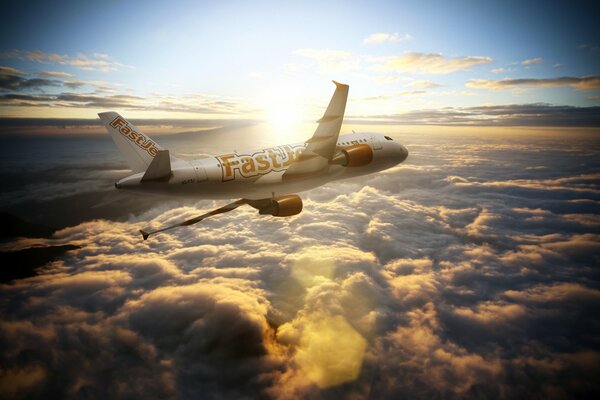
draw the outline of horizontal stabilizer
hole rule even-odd
[[[170,159],[169,150],[158,150],[157,154],[152,160],[143,177],[142,181],[156,180],[165,179],[171,176],[171,164]]]

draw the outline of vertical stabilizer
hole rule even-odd
[[[104,112],[98,114],[103,123],[116,144],[122,155],[134,173],[146,171],[159,151],[164,149],[151,139],[138,130],[135,126],[127,121],[116,112]]]

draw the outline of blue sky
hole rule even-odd
[[[1,116],[58,117],[90,118],[107,107],[138,117],[170,117],[189,118],[210,115],[261,116],[277,114],[300,118],[319,113],[332,89],[329,80],[335,79],[352,85],[348,113],[355,116],[392,115],[414,110],[497,105],[542,103],[588,107],[600,103],[600,36],[593,23],[599,9],[590,2],[567,2],[549,5],[545,2],[420,1],[410,2],[239,2],[146,2],[124,1],[90,2],[14,3],[3,15],[0,44],[0,66],[5,67]],[[50,79],[47,85],[30,79]],[[22,84],[15,83],[18,78],[28,80]]]

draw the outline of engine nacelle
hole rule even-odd
[[[292,216],[298,214],[302,211],[303,205],[302,201],[300,197],[296,195],[283,195],[285,196],[274,197],[268,205],[259,209],[259,214],[266,215],[270,215],[278,217],[283,217]]]
[[[367,144],[356,144],[345,148],[341,148],[339,153],[332,159],[331,164],[336,164],[341,165],[347,167],[358,167],[367,165],[372,162],[373,156],[373,152],[371,147]]]

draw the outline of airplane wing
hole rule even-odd
[[[231,211],[237,208],[242,205],[246,204],[248,201],[244,199],[241,199],[226,205],[222,207],[201,215],[184,221],[179,223],[174,224],[164,228],[149,232],[142,230],[140,232],[145,240],[151,235],[178,227],[183,226],[188,226],[199,222],[211,216]]]
[[[348,85],[332,81],[336,85],[336,89],[322,118],[317,121],[319,124],[313,136],[307,141],[307,145],[298,158],[286,171],[283,176],[283,180],[320,172],[325,169],[333,158],[344,115],[349,89]]]
[[[193,218],[154,231],[148,232],[140,229],[140,232],[145,240],[151,235],[178,227],[192,225],[201,221],[211,216],[231,211],[243,205],[247,204],[258,210],[260,215],[271,215],[277,217],[286,217],[295,215],[301,212],[303,206],[300,197],[292,194],[293,195],[284,195],[270,198],[256,199],[241,199],[209,212]]]

